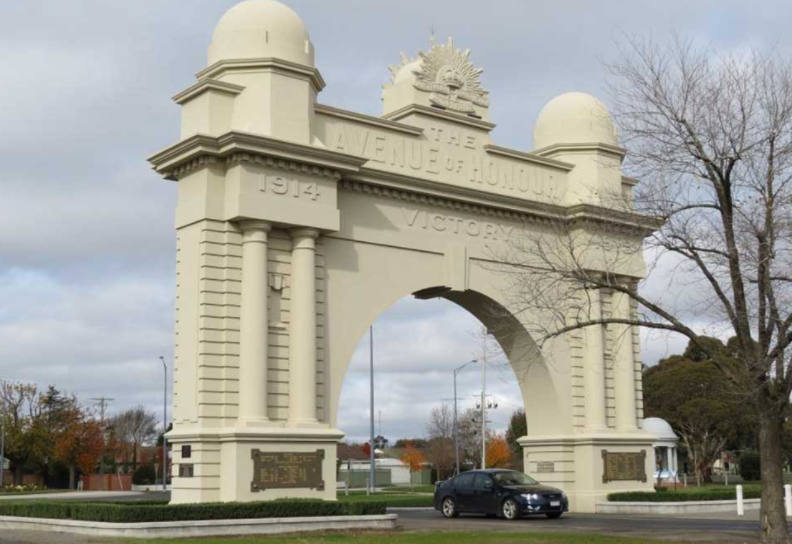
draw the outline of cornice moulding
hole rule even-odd
[[[420,114],[440,119],[444,121],[467,125],[477,129],[490,132],[497,126],[493,123],[489,122],[469,116],[458,114],[437,108],[433,108],[416,104],[412,104],[386,114],[382,118],[388,120],[397,121],[411,114]]]
[[[617,156],[622,159],[626,155],[627,151],[625,148],[603,143],[587,143],[574,143],[554,144],[532,151],[533,154],[543,156],[551,155],[556,153],[565,152],[587,152],[596,151]]]
[[[438,206],[460,209],[495,216],[537,220],[550,222],[559,221],[569,224],[587,222],[613,228],[620,228],[644,236],[648,235],[661,225],[658,220],[637,214],[584,204],[569,207],[527,200],[514,197],[483,192],[473,188],[461,187],[362,167],[357,173],[345,174],[341,187],[354,190],[374,193],[399,200],[416,200]]]
[[[251,58],[249,59],[240,59],[222,60],[218,61],[196,73],[197,79],[212,78],[221,74],[227,70],[279,69],[289,72],[296,73],[309,78],[317,93],[324,89],[326,84],[317,68],[304,65],[276,58]]]
[[[421,128],[377,117],[367,115],[326,105],[317,103],[315,106],[315,112],[321,114],[342,119],[363,123],[380,128],[402,132],[414,136],[420,136],[425,131]]]
[[[176,103],[180,105],[201,94],[209,90],[214,90],[227,93],[233,95],[238,95],[246,88],[243,86],[209,78],[205,78],[190,87],[179,93],[172,98]]]
[[[622,176],[621,179],[622,184],[627,185],[632,187],[637,186],[640,182],[639,180],[631,177],[626,176]]]
[[[218,157],[226,157],[235,153],[246,153],[323,167],[342,172],[355,172],[368,161],[366,159],[322,148],[273,138],[266,136],[238,131],[232,131],[218,137],[202,134],[198,134],[181,141],[153,155],[148,159],[156,171],[168,179],[175,180],[174,172],[182,165],[201,156]]]
[[[545,166],[561,170],[567,172],[574,169],[576,165],[553,159],[542,157],[532,153],[523,152],[502,147],[492,144],[484,144],[485,151],[492,154],[503,156],[538,165]]]

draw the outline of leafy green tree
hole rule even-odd
[[[522,455],[522,448],[517,441],[518,439],[527,435],[527,423],[525,411],[522,409],[517,409],[512,413],[505,437],[510,449],[514,455]]]
[[[718,354],[718,362],[691,347],[685,352],[688,356],[672,356],[647,369],[644,375],[644,405],[646,417],[659,417],[666,420],[680,437],[695,471],[697,482],[710,481],[712,466],[729,443],[734,443],[747,434],[756,426],[756,420],[740,401],[742,398],[733,384],[724,379],[717,366],[736,364],[728,355],[722,342],[710,351]]]

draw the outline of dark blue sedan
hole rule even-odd
[[[434,508],[448,518],[455,518],[461,513],[478,513],[502,517],[508,520],[513,520],[525,515],[543,514],[550,518],[558,518],[569,509],[567,495],[560,489],[542,485],[532,478],[520,472],[500,469],[488,469],[465,472],[453,478],[437,484],[434,495]]]

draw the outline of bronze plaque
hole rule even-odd
[[[602,454],[604,469],[602,480],[604,484],[613,481],[636,481],[647,482],[647,477],[645,468],[646,456],[646,451],[636,452],[609,452],[603,449]]]
[[[255,449],[250,453],[254,463],[253,478],[251,485],[251,491],[257,492],[265,489],[280,488],[306,488],[324,490],[324,481],[322,477],[322,465],[324,458],[324,450],[320,449],[313,452],[265,452]]]

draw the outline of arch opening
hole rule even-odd
[[[489,353],[487,388],[488,400],[500,403],[499,410],[488,414],[488,430],[504,433],[512,413],[521,407],[526,413],[528,434],[548,434],[560,425],[556,388],[542,355],[528,332],[506,308],[485,294],[471,290],[461,292],[438,286],[416,290],[392,302],[360,330],[356,331],[355,348],[343,362],[345,366],[331,416],[337,427],[346,433],[348,442],[368,442],[369,430],[368,374],[369,356],[368,326],[377,323],[374,334],[375,358],[375,434],[391,439],[423,436],[431,417],[431,411],[454,399],[454,370],[481,353],[481,341],[472,334],[477,328],[485,331],[501,355]],[[479,363],[459,373],[456,395],[460,417],[471,407],[480,406],[481,376]],[[380,409],[385,407],[384,424],[380,424]],[[398,410],[402,414],[397,418],[388,416]]]

